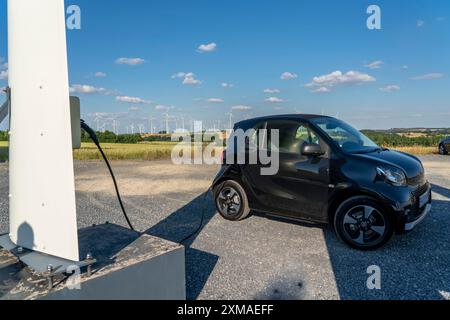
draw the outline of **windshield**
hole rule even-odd
[[[317,118],[310,121],[312,122],[320,128],[346,152],[355,153],[367,153],[375,151],[381,149],[378,145],[359,131],[342,121],[336,119],[330,118]]]

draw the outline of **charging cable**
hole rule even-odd
[[[180,241],[178,242],[181,244],[183,244],[190,239],[195,235],[196,235],[200,232],[203,227],[206,213],[207,206],[207,201],[206,201],[210,191],[211,191],[212,187],[205,192],[205,193],[202,199],[203,201],[203,205],[202,209],[200,222],[197,228],[190,234]]]
[[[97,136],[94,130],[93,130],[86,124],[84,120],[81,120],[81,128],[89,135],[91,139],[97,147],[103,158],[108,168],[113,181],[118,200],[122,211],[125,218],[130,229],[134,231],[136,231],[135,230],[129,219],[122,201],[117,182],[114,174],[110,164],[101,146]]]
[[[120,194],[117,182],[112,169],[108,160],[101,146],[97,136],[94,130],[93,130],[86,124],[84,120],[81,120],[81,128],[89,135],[91,139],[97,147],[101,154],[108,168],[115,186],[116,193],[124,216],[131,230],[136,231],[132,225],[124,207]],[[198,226],[195,230],[178,243],[183,244],[190,239],[195,235],[199,233],[203,227],[206,213],[207,205],[207,198],[212,188],[209,188],[205,193],[202,199],[203,201],[203,205],[201,214],[201,218]]]

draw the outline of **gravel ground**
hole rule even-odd
[[[177,242],[197,228],[203,210],[205,214],[204,226],[199,234],[187,242],[187,290],[189,299],[450,299],[450,157],[427,156],[422,158],[433,186],[435,201],[431,214],[413,233],[397,237],[380,251],[365,253],[352,250],[340,242],[328,227],[287,222],[255,215],[242,222],[234,223],[225,221],[216,214],[210,197],[203,196],[219,167],[183,166],[174,166],[168,162],[117,162],[113,163],[130,217],[137,229]],[[75,164],[79,228],[107,221],[125,226],[113,191],[113,187],[104,164],[100,162],[79,162]],[[0,234],[8,230],[8,172],[6,164],[0,164]],[[366,268],[374,264],[381,268],[382,290],[368,290],[366,284],[368,276]]]

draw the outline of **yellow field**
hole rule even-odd
[[[170,142],[148,142],[150,143],[130,144],[101,144],[108,158],[112,160],[136,160],[136,159],[149,161],[154,160],[170,159],[172,148],[177,144]],[[74,151],[74,160],[97,160],[102,158],[96,147],[93,143],[83,143],[81,149]],[[424,155],[437,153],[437,148],[416,146],[417,147],[400,147],[394,149],[404,152],[417,155]],[[8,158],[8,142],[0,142],[0,162],[5,162]]]
[[[134,159],[147,160],[151,160],[170,159],[172,150],[176,143],[166,142],[150,142],[152,143],[129,144],[107,144],[109,143],[102,144],[102,148],[107,156],[109,160],[130,160]],[[93,143],[83,143],[81,149],[77,150],[74,150],[74,160],[93,160],[102,159],[101,156],[96,147]]]
[[[414,146],[410,147],[404,147],[390,148],[388,149],[396,150],[407,153],[415,155],[423,155],[434,154],[438,154],[438,148],[436,147],[427,147],[417,146]]]

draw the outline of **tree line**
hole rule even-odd
[[[445,136],[443,135],[427,135],[415,137],[411,137],[405,136],[399,134],[393,133],[380,132],[368,130],[364,130],[363,133],[376,143],[381,146],[388,147],[408,147],[413,146],[434,147],[438,146],[440,142]]]
[[[445,136],[440,134],[438,135],[427,135],[416,137],[411,137],[405,136],[395,133],[391,133],[368,130],[362,132],[379,145],[386,147],[401,147],[416,146],[433,147],[438,146],[440,142]],[[96,132],[100,142],[105,143],[113,143],[134,144],[146,141],[152,142],[153,141],[171,141],[171,137],[168,135],[152,136],[144,138],[139,134],[122,134],[116,135],[115,133],[108,131],[103,132]],[[0,131],[0,141],[8,141],[9,137],[7,131]],[[82,129],[81,140],[83,142],[91,142],[89,137]]]

